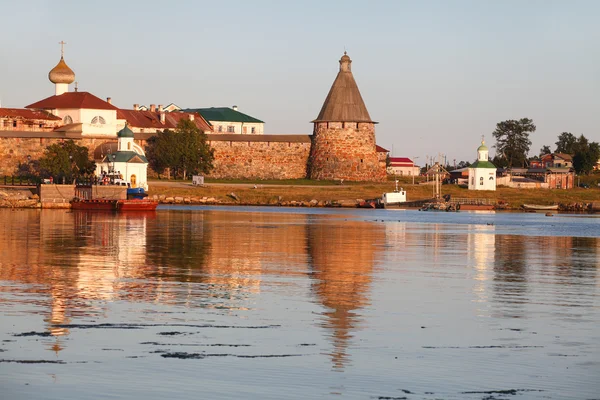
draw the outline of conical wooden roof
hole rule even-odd
[[[351,65],[352,61],[345,51],[340,61],[340,69],[318,116],[313,122],[373,122],[370,117],[355,80],[351,71]]]

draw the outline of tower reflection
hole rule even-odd
[[[381,244],[385,242],[385,226],[364,222],[339,222],[337,223],[321,224],[317,223],[309,225],[308,245],[312,272],[312,288],[320,303],[327,308],[322,314],[324,318],[320,324],[325,328],[332,331],[332,340],[333,350],[330,354],[334,369],[342,370],[349,363],[348,347],[354,331],[359,330],[362,319],[358,310],[370,304],[370,287],[373,271]]]

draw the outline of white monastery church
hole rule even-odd
[[[481,144],[477,150],[477,161],[470,166],[468,170],[469,172],[469,179],[468,190],[489,190],[496,191],[496,167],[488,159],[489,155],[489,151],[483,139],[482,140]]]

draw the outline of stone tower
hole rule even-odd
[[[374,122],[369,115],[351,71],[351,60],[345,51],[340,60],[340,69],[318,116],[313,122],[314,127],[309,165],[309,174],[311,179],[335,180],[340,179],[352,181],[380,181],[386,178],[385,166],[380,166],[376,150]]]

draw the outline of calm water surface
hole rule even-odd
[[[149,214],[122,214],[0,209],[0,399],[199,399],[279,399],[283,398],[420,399],[600,399],[600,218],[535,214],[441,213],[398,211],[191,207],[171,207]]]

